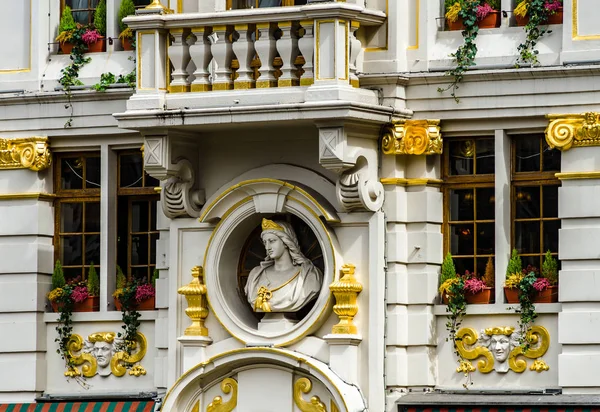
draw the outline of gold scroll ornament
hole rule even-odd
[[[186,315],[192,320],[192,324],[184,330],[184,336],[208,336],[208,330],[205,326],[205,321],[208,315],[208,307],[206,295],[207,289],[204,283],[204,275],[202,266],[195,266],[192,270],[192,281],[187,285],[183,286],[178,289],[178,294],[185,296],[189,307],[185,309]]]
[[[233,410],[237,405],[237,401],[238,387],[237,381],[232,378],[225,378],[221,383],[221,389],[224,394],[228,394],[231,393],[231,397],[227,402],[223,402],[222,396],[216,396],[213,400],[207,407],[206,412],[229,412]]]
[[[439,125],[440,120],[429,119],[427,120],[399,120],[384,128],[382,142],[382,149],[384,154],[403,155],[423,155],[442,154],[443,143]]]
[[[546,136],[546,140],[550,148],[556,148],[562,151],[568,150],[572,147],[600,146],[600,114],[595,112],[588,112],[581,114],[550,114],[546,116],[550,121],[545,132]]]
[[[332,283],[329,288],[336,298],[336,303],[333,308],[334,313],[338,316],[340,320],[338,324],[334,325],[332,329],[332,334],[358,334],[357,326],[352,322],[359,309],[357,301],[358,294],[362,291],[362,285],[357,280],[354,275],[355,271],[355,266],[351,264],[344,264],[340,272],[344,275],[337,281]]]
[[[20,138],[0,138],[0,169],[29,169],[33,171],[39,171],[48,168],[51,164],[51,155],[47,137],[39,137]]]
[[[526,370],[528,365],[526,360],[517,357],[520,356],[535,360],[529,370],[540,372],[549,370],[549,366],[540,358],[547,352],[550,342],[550,335],[546,328],[539,326],[532,326],[527,333],[527,339],[531,347],[525,353],[521,346],[514,347],[508,356],[509,368],[515,372],[521,373]],[[461,328],[457,333],[457,338],[456,343],[457,349],[462,358],[469,360],[474,360],[480,358],[477,364],[477,370],[482,373],[490,373],[494,368],[494,358],[492,352],[485,346],[475,346],[479,339],[477,332],[472,328]],[[496,327],[485,329],[484,333],[491,336],[492,335],[502,334],[510,336],[515,329],[511,327]],[[456,372],[464,373],[465,365],[461,364]],[[465,362],[471,366],[471,372],[476,369],[470,365],[470,362]]]
[[[302,377],[298,379],[294,384],[293,393],[294,402],[301,412],[327,412],[326,406],[317,395],[313,396],[308,402],[303,399],[302,394],[308,394],[312,389],[312,385],[311,381],[307,378]]]

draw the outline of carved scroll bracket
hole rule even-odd
[[[588,112],[581,114],[550,114],[546,116],[550,121],[545,132],[546,136],[546,140],[550,148],[556,148],[562,151],[568,150],[573,147],[600,146],[600,113],[594,112]]]
[[[29,137],[27,138],[16,138],[12,139],[4,138],[0,138],[0,169],[29,169],[33,171],[40,171],[48,168],[51,164],[51,155],[47,137]]]
[[[324,168],[336,172],[339,176],[336,186],[338,199],[344,209],[350,211],[359,210],[376,211],[380,209],[383,203],[384,195],[383,185],[378,180],[377,132],[369,129],[359,129],[350,125],[336,126],[319,126],[319,162]]]
[[[384,128],[382,142],[382,149],[384,154],[401,155],[425,155],[442,154],[443,144],[439,124],[441,120],[429,120],[398,120]]]

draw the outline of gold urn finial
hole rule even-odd
[[[163,14],[172,14],[173,10],[170,9],[163,5],[160,0],[153,0],[150,4],[145,7],[144,6],[144,10],[156,10]]]
[[[341,271],[343,275],[340,280],[331,284],[329,288],[336,298],[336,303],[332,309],[340,319],[339,323],[333,326],[332,331],[333,334],[358,334],[357,326],[353,323],[353,319],[358,311],[357,296],[361,292],[363,287],[357,280],[354,275],[356,267],[352,264],[343,264]]]
[[[202,266],[195,266],[192,270],[193,279],[189,284],[178,289],[178,294],[184,295],[188,303],[188,307],[185,311],[186,315],[192,320],[192,324],[184,330],[184,336],[208,336],[208,330],[204,324],[208,314],[208,308],[206,296],[207,290],[204,281],[204,275]]]

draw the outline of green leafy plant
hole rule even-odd
[[[100,291],[99,277],[97,273],[93,262],[91,262],[88,273],[87,286],[88,292],[90,296],[98,296]]]
[[[542,271],[541,273],[544,278],[548,279],[551,285],[556,285],[558,282],[558,263],[556,259],[552,255],[550,251],[548,250],[545,255],[544,260],[542,266]]]
[[[520,0],[514,10],[515,15],[522,18],[528,17],[529,19],[524,28],[526,35],[525,41],[518,46],[519,56],[517,63],[517,68],[521,64],[530,64],[533,66],[539,64],[538,56],[539,52],[536,48],[537,42],[546,34],[551,32],[547,27],[548,20],[551,15],[557,12],[558,8],[562,6],[562,0]]]
[[[442,264],[441,271],[441,278],[440,280],[442,284],[449,279],[456,278],[457,276],[455,267],[452,256],[449,252],[445,257]]]
[[[538,315],[535,309],[532,298],[535,290],[533,286],[537,279],[535,272],[531,271],[523,276],[519,283],[519,289],[518,293],[519,301],[519,307],[515,309],[515,313],[519,314],[520,318],[518,323],[520,331],[520,336],[519,341],[524,354],[530,349],[531,342],[528,338],[529,334],[528,332]]]
[[[61,42],[66,42],[70,40],[73,32],[77,27],[76,23],[72,15],[70,7],[65,6],[59,23],[58,32],[58,36],[56,37],[56,41]]]
[[[100,77],[100,82],[93,85],[92,88],[99,92],[105,92],[111,84],[126,84],[130,87],[135,88],[136,82],[136,72],[134,67],[133,71],[125,75],[119,75],[116,79],[114,74],[110,72],[102,73]]]
[[[124,18],[131,15],[135,15],[135,5],[133,0],[122,0],[119,8],[118,17],[120,32],[123,33],[128,27],[123,21]],[[121,37],[121,35],[118,36]]]
[[[106,36],[106,12],[107,14],[106,4],[105,0],[100,0],[95,10],[94,15],[94,19],[93,24],[95,28],[102,36]]]
[[[60,288],[64,287],[66,283],[62,267],[60,260],[57,260],[54,269],[51,280],[52,280],[52,289]]]
[[[507,267],[506,273],[506,277],[507,279],[510,275],[517,274],[521,274],[523,268],[522,267],[522,262],[517,250],[513,248],[512,252],[511,257],[509,260]]]
[[[153,273],[151,281],[153,287],[156,288],[156,280],[159,279],[159,270],[155,268],[153,271]]]
[[[484,275],[482,279],[488,288],[489,287],[494,288],[495,286],[495,273],[493,261],[491,256],[490,256],[487,261]]]

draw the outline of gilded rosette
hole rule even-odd
[[[384,154],[405,155],[423,155],[442,154],[443,144],[439,124],[441,120],[433,119],[425,120],[400,120],[389,125],[384,129],[382,141],[382,149]]]
[[[39,171],[48,168],[51,163],[51,155],[47,137],[30,137],[26,138],[18,138],[12,139],[0,138],[0,169],[29,169],[35,171]]]
[[[178,289],[178,294],[184,295],[188,303],[188,307],[185,311],[186,315],[192,320],[192,324],[184,330],[184,335],[189,336],[208,336],[208,330],[205,326],[205,321],[208,315],[208,307],[206,295],[207,291],[204,281],[203,267],[197,266],[192,269],[193,280],[187,285],[183,286]]]
[[[331,284],[329,288],[334,295],[336,300],[333,310],[340,319],[339,323],[333,326],[332,331],[333,334],[357,334],[358,331],[356,326],[352,321],[358,310],[357,298],[363,287],[357,280],[354,275],[355,271],[355,266],[351,264],[346,264],[342,266],[341,272],[343,275],[340,280]]]
[[[600,114],[595,112],[589,112],[581,114],[547,115],[550,122],[546,129],[546,140],[549,146],[564,151],[573,147],[600,146]]]

